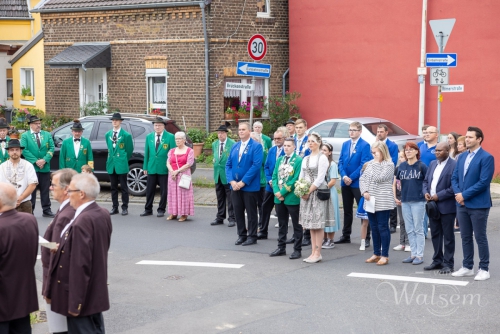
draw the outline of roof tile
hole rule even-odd
[[[15,17],[21,17],[30,18],[28,10],[27,1],[25,0],[0,0],[0,17],[4,18]]]
[[[47,10],[60,9],[74,9],[90,7],[102,7],[134,5],[138,5],[160,3],[180,3],[189,1],[187,0],[108,0],[104,1],[100,0],[49,0],[41,7],[41,11]]]

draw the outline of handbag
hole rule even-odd
[[[179,187],[185,189],[190,189],[191,183],[191,176],[186,174],[182,174],[179,181]],[[177,155],[174,154],[176,159],[176,163],[179,170],[178,158],[177,160]]]
[[[329,200],[331,195],[330,190],[327,186],[319,186],[321,187],[316,190],[316,195],[319,200],[324,201]],[[312,175],[309,170],[309,165],[310,155],[306,163],[306,167],[308,171],[310,178],[313,179]],[[317,166],[319,166],[319,162],[320,154],[318,154],[318,159]],[[325,182],[327,181],[326,176],[325,174]]]

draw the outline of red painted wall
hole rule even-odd
[[[420,64],[420,51],[422,8],[422,1],[376,1],[321,0],[301,1],[289,1],[290,29],[290,90],[302,93],[299,103],[303,117],[312,125],[324,119],[340,117],[371,116],[389,119],[412,133],[418,133],[418,109],[419,89],[417,70]],[[428,0],[428,20],[457,18],[444,52],[458,53],[458,67],[450,69],[450,84],[464,84],[464,93],[443,93],[441,133],[454,131],[464,135],[469,125],[480,126],[485,136],[484,148],[496,156],[496,170],[500,173],[500,146],[496,144],[500,138],[500,124],[498,112],[500,97],[500,1],[488,0],[473,2],[442,0]],[[429,85],[429,75],[426,75],[425,124],[437,125],[437,87]],[[431,29],[427,22],[427,53],[438,52],[438,48]]]

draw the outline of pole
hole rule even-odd
[[[441,85],[439,85],[438,88],[438,99],[437,118],[437,130],[440,135],[441,131],[441,124],[440,126],[441,120],[441,94],[442,90],[441,89]],[[443,53],[443,40],[444,36],[443,32],[439,32],[440,37],[439,52],[439,53]]]
[[[420,68],[425,67],[426,47],[426,35],[427,13],[427,0],[423,0],[422,20],[421,41]],[[419,97],[419,109],[418,128],[417,133],[422,134],[422,126],[424,125],[425,107],[425,75],[423,79],[420,84]]]
[[[252,84],[254,88],[254,90],[250,91],[252,92],[251,94],[250,111],[250,117],[249,121],[251,130],[253,129],[253,112],[254,100],[255,84],[255,76],[252,76]],[[256,63],[256,61],[253,62]]]

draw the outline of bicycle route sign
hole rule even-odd
[[[265,56],[267,52],[267,44],[266,40],[263,35],[257,34],[252,36],[249,40],[247,47],[248,53],[251,58],[256,61],[258,61],[262,60]]]
[[[448,85],[449,83],[449,68],[430,68],[430,84],[431,86],[435,86]]]
[[[426,66],[429,67],[456,67],[457,65],[457,54],[455,53],[427,53],[426,56]]]

